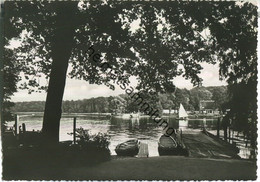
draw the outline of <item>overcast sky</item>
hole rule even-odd
[[[106,96],[104,97],[110,96],[114,96],[119,94],[124,93],[124,91],[118,87],[114,90],[109,89],[109,88],[104,85],[99,85],[89,84],[85,81],[72,79],[67,78],[65,91],[64,94],[64,99],[62,100],[73,100],[84,99],[93,97]],[[218,65],[212,65],[204,63],[203,65],[202,65],[204,69],[202,71],[200,75],[203,80],[203,86],[214,86],[227,85],[225,81],[221,81],[219,80]],[[25,101],[44,101],[46,98],[46,93],[36,93],[28,94],[28,90],[18,90],[18,92],[14,94],[13,98],[12,96],[12,101],[16,102]],[[193,88],[192,83],[191,85],[190,80],[185,80],[185,79],[181,77],[177,77],[174,81],[175,85],[180,88],[185,88],[189,89]],[[132,78],[131,81],[131,85],[135,86],[136,82],[134,78]]]

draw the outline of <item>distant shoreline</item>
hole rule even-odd
[[[112,114],[110,113],[62,113],[62,116],[65,117],[73,117],[90,116],[112,116]],[[21,116],[25,115],[29,117],[31,116],[34,117],[43,117],[44,112],[13,112],[13,114],[18,114],[16,115]],[[192,115],[190,114],[188,118],[194,119],[197,118],[216,118],[221,117],[221,115],[216,115],[198,114],[196,115],[192,114]],[[162,117],[169,117],[173,118],[177,117],[177,114],[163,114]],[[142,115],[142,114],[138,117],[141,118],[148,118],[151,116],[147,115]],[[113,117],[120,118],[121,118],[121,116],[115,116]],[[131,114],[129,113],[125,113],[122,115],[127,114]]]

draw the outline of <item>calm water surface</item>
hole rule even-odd
[[[160,137],[163,133],[163,128],[157,126],[153,120],[149,118],[134,118],[130,119],[114,118],[109,118],[108,116],[104,116],[84,114],[75,114],[77,117],[77,128],[81,127],[85,129],[89,129],[92,134],[98,133],[99,132],[106,133],[111,136],[109,148],[112,155],[116,155],[115,150],[116,145],[131,139],[137,139],[143,142],[148,144],[149,150],[149,156],[158,156],[158,141]],[[192,128],[196,129],[201,128],[205,125],[208,129],[216,129],[217,119],[212,118],[204,119],[194,119],[187,122],[179,121],[172,117],[165,117],[170,126],[177,129],[180,127],[183,129]],[[31,115],[25,115],[23,114],[19,115],[19,119],[18,126],[25,122],[27,132],[28,131],[37,130],[41,130],[42,126],[42,115],[38,113],[33,116],[29,113]],[[60,131],[60,141],[71,140],[74,138],[67,133],[72,133],[73,127],[73,115],[63,115],[61,120]],[[15,123],[11,122],[7,124],[11,126]]]

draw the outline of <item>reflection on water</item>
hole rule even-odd
[[[149,150],[149,156],[158,156],[158,141],[160,137],[163,133],[163,127],[157,127],[157,125],[152,119],[148,118],[133,118],[129,119],[115,118],[110,118],[103,116],[96,116],[82,115],[77,117],[77,128],[81,127],[85,129],[89,129],[91,133],[99,133],[97,132],[107,133],[111,136],[110,143],[109,147],[112,155],[116,154],[114,150],[116,146],[120,143],[124,142],[131,139],[137,139],[143,142],[148,144]],[[164,119],[168,121],[169,126],[176,129],[180,129],[184,130],[188,128],[196,129],[204,127],[212,129],[216,129],[217,125],[217,119],[201,119],[181,120],[177,120],[172,117],[165,117]],[[60,141],[72,140],[72,136],[67,133],[72,133],[73,127],[73,118],[68,116],[61,118],[60,131]],[[36,115],[35,116],[25,117],[20,117],[19,121],[18,126],[25,122],[27,131],[36,130],[41,130],[42,126],[42,116]],[[7,124],[11,127],[14,123],[11,122]]]

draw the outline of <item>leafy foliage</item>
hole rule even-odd
[[[157,95],[149,94],[147,95],[144,93],[141,95],[145,102],[146,102],[153,108],[157,108],[160,112],[163,109],[178,109],[181,102],[185,109],[190,111],[199,110],[199,101],[202,100],[209,99],[214,101],[215,105],[214,109],[223,110],[230,108],[225,104],[229,102],[227,87],[225,86],[221,86],[219,87],[207,87],[195,88],[190,90],[177,88],[175,94],[161,94]],[[63,112],[70,113],[113,113],[116,109],[118,113],[122,112],[129,113],[136,112],[140,109],[137,103],[126,94],[122,94],[115,97],[101,97],[79,100],[63,101],[62,108]],[[18,112],[43,112],[45,103],[44,101],[33,101],[29,102],[17,102],[11,111]],[[208,93],[208,96],[203,95],[204,92]]]
[[[6,10],[6,43],[8,46],[10,38],[17,37],[22,41],[21,46],[15,49],[15,55],[21,66],[24,73],[29,78],[27,83],[24,88],[34,87],[43,88],[36,84],[33,75],[40,73],[44,73],[47,78],[50,74],[52,55],[52,43],[55,30],[59,25],[57,19],[59,14],[66,14],[65,8],[69,9],[73,14],[69,16],[67,20],[74,37],[71,43],[73,48],[70,56],[71,70],[69,74],[72,78],[82,79],[97,84],[108,83],[111,87],[111,79],[108,75],[104,74],[94,61],[89,61],[87,49],[90,45],[94,45],[96,50],[114,69],[122,72],[127,79],[131,75],[137,76],[139,83],[137,88],[142,89],[150,88],[158,91],[171,90],[173,78],[181,74],[186,78],[190,78],[195,85],[198,85],[201,81],[198,75],[202,68],[199,63],[203,61],[210,62],[214,61],[209,55],[210,42],[202,37],[201,32],[207,27],[197,15],[202,12],[190,11],[191,7],[200,10],[205,7],[218,8],[218,6],[226,7],[218,3],[169,2],[157,3],[137,2],[139,3],[115,2],[85,2],[81,3],[75,2],[40,2],[32,1],[30,2],[19,1],[15,2],[6,2],[5,6]],[[133,32],[129,25],[138,19],[141,19],[138,28]],[[212,14],[204,14],[203,20]],[[233,2],[225,6],[235,6]],[[217,16],[228,16],[223,13]],[[179,69],[180,65],[185,69]]]
[[[228,89],[229,91],[230,101],[227,103],[229,108],[231,109],[229,114],[231,119],[233,120],[233,126],[236,130],[244,132],[246,135],[250,137],[251,141],[251,145],[252,147],[256,147],[257,132],[257,92],[256,83],[252,81],[246,82],[248,83],[243,82],[230,85],[229,85]]]
[[[13,52],[10,50],[5,50],[5,55],[3,65],[4,63],[3,75],[4,73],[4,77],[3,94],[4,92],[3,99],[3,120],[4,122],[9,121],[13,119],[13,117],[11,113],[11,109],[14,105],[13,101],[12,103],[11,101],[11,97],[13,94],[13,93],[17,91],[17,87],[16,85],[19,80],[20,80],[19,73],[19,66],[14,60],[14,56],[12,56]]]
[[[78,145],[82,148],[87,150],[89,149],[91,150],[96,149],[94,150],[103,149],[108,149],[109,151],[108,147],[110,142],[109,141],[110,138],[108,134],[104,134],[99,132],[100,133],[94,134],[90,134],[89,130],[88,130],[81,128],[77,128],[76,131],[76,141]],[[71,132],[70,134],[72,134]]]

